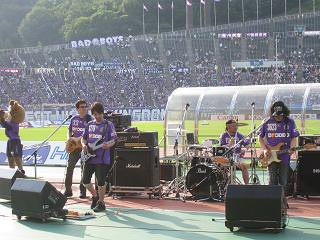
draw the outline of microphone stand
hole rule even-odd
[[[257,163],[256,160],[257,156],[256,147],[256,127],[254,119],[255,104],[253,101],[251,105],[252,106],[251,117],[251,125],[252,123],[253,132],[251,135],[250,143],[251,161],[251,175],[249,179],[249,183],[250,182],[253,184],[260,184],[260,181],[258,176],[256,173],[256,167]]]
[[[28,157],[27,161],[31,159],[33,156],[34,158],[34,168],[35,180],[37,177],[37,154],[38,152],[51,137],[63,126],[65,122],[69,120],[72,116],[73,115],[69,115],[50,135],[42,142],[32,154]]]

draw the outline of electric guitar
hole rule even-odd
[[[88,161],[90,159],[96,156],[95,151],[100,148],[102,148],[103,144],[111,144],[115,142],[116,141],[112,139],[112,140],[105,142],[102,141],[102,139],[97,139],[96,141],[92,143],[88,143],[88,150],[86,151],[82,150],[81,153],[81,158],[80,158],[82,163],[84,163]]]
[[[269,157],[267,157],[263,152],[260,156],[260,161],[263,167],[267,167],[268,166],[272,163],[275,162],[279,163],[283,160],[280,160],[278,156],[282,154],[288,153],[291,151],[304,150],[315,149],[317,146],[314,144],[306,144],[303,146],[296,147],[284,150],[281,150],[285,144],[286,143],[280,143],[273,147],[270,147],[271,151],[271,156]]]
[[[82,137],[74,138],[76,137],[71,137],[67,140],[66,145],[66,151],[69,153],[71,153],[78,149],[82,149],[81,138]]]

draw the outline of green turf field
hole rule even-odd
[[[225,121],[200,121],[199,126],[199,142],[201,142],[207,138],[219,138],[219,135],[224,131],[225,125]],[[54,127],[46,127],[42,128],[20,128],[20,135],[23,141],[43,141],[54,131]],[[133,122],[133,126],[137,127],[141,131],[157,131],[158,133],[159,140],[162,139],[164,131],[164,126],[162,121],[156,121],[152,122]],[[306,134],[320,134],[320,120],[306,120]],[[50,139],[53,141],[62,141],[66,140],[67,132],[67,127],[63,127]],[[251,121],[240,121],[244,126],[239,127],[239,131],[244,134],[248,134],[251,129]],[[192,132],[194,128],[194,123],[191,121],[186,121],[186,130]],[[0,140],[5,140],[7,139],[4,133],[4,129],[2,127],[0,130]],[[299,129],[300,129],[300,121],[295,121]],[[256,122],[256,125],[259,125],[259,122]]]

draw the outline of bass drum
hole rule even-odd
[[[195,197],[210,197],[210,184],[212,187],[212,196],[219,197],[221,192],[224,188],[227,181],[227,174],[224,169],[218,168],[214,165],[199,164],[191,168],[188,172],[186,178],[186,186],[190,193]]]

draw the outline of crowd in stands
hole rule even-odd
[[[169,95],[178,87],[196,87],[269,84],[310,83],[320,82],[320,68],[318,64],[320,59],[320,46],[299,46],[279,49],[273,60],[281,60],[285,62],[284,66],[245,68],[235,68],[231,67],[231,61],[241,59],[241,39],[219,39],[219,56],[215,50],[212,39],[193,39],[189,45],[185,38],[155,40],[154,38],[139,39],[135,40],[130,38],[119,44],[112,46],[97,46],[71,49],[67,46],[63,46],[52,48],[25,49],[0,51],[0,105],[6,104],[10,98],[18,99],[23,105],[32,105],[44,103],[73,103],[81,97],[91,102],[96,101],[102,101],[109,107],[165,107]],[[247,39],[245,50],[248,58],[265,59],[268,54],[269,45],[264,37],[259,40],[255,39]],[[80,63],[92,63],[84,65]]]

